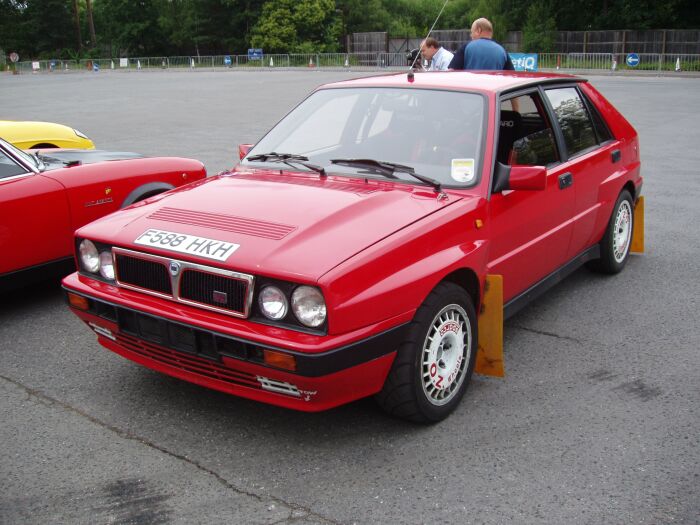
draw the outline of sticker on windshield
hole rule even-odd
[[[475,163],[474,159],[452,159],[451,164],[451,176],[453,180],[462,183],[471,183],[475,178],[475,168],[474,170]]]

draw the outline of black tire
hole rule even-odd
[[[613,274],[619,273],[625,266],[629,257],[634,225],[634,201],[629,191],[625,189],[620,194],[613,209],[606,231],[600,243],[601,258],[588,263],[589,268],[600,273]]]
[[[474,366],[477,347],[477,323],[473,300],[465,290],[454,283],[442,282],[431,292],[417,311],[409,329],[406,341],[401,345],[383,388],[375,397],[382,409],[393,416],[421,423],[433,423],[443,420],[457,407],[469,384]],[[429,337],[438,334],[438,339]]]

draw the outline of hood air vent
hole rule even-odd
[[[275,240],[280,240],[295,230],[297,226],[292,226],[230,215],[173,208],[169,207],[164,207],[148,216],[148,218],[167,222],[193,225],[236,233],[243,234]]]

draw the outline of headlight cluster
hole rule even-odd
[[[327,310],[325,300],[320,290],[316,287],[305,285],[300,285],[290,282],[262,278],[260,283],[256,285],[257,297],[257,310],[254,306],[250,314],[259,320],[263,318],[288,327],[303,327],[313,329],[322,329],[327,317]],[[78,250],[78,256],[81,272],[90,274],[97,279],[109,282],[115,282],[115,265],[111,246],[94,242],[88,239],[79,239]]]
[[[82,269],[90,273],[97,274],[99,273],[104,279],[112,281],[115,279],[114,267],[112,253],[109,248],[103,249],[99,251],[95,244],[91,241],[87,239],[83,239],[79,245],[79,258]]]
[[[80,131],[76,129],[73,129],[74,133],[79,137],[83,138],[84,139],[89,139],[85,134]]]
[[[258,296],[258,302],[261,313],[267,318],[273,321],[282,321],[286,316],[290,309],[300,324],[310,328],[320,328],[326,320],[326,305],[322,293],[316,288],[304,285],[296,287],[289,297],[280,287],[271,284],[267,284],[262,287]]]

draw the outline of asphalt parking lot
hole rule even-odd
[[[645,180],[647,253],[632,257],[623,274],[606,278],[581,269],[505,324],[506,379],[475,377],[458,411],[441,424],[424,428],[388,418],[368,399],[321,414],[301,414],[224,395],[149,371],[98,346],[93,334],[64,306],[58,284],[45,283],[0,297],[0,523],[90,523],[147,524],[172,523],[470,523],[633,524],[700,523],[700,371],[699,261],[700,79],[596,76],[589,78],[639,130]],[[170,72],[0,76],[1,119],[58,121],[85,131],[100,148],[199,158],[212,174],[234,164],[239,143],[253,142],[316,85],[348,77],[348,73],[307,72],[187,73]]]

